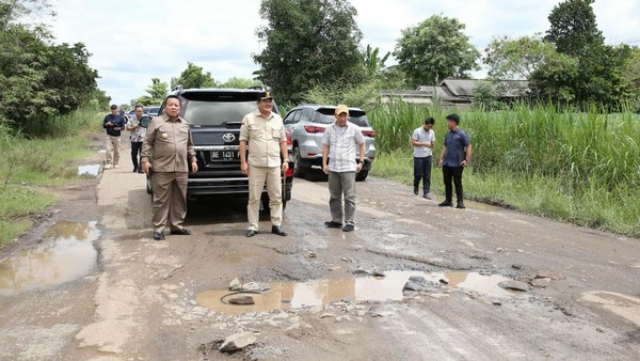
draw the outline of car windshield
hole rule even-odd
[[[152,107],[148,109],[148,113],[154,114],[158,114],[160,109],[159,107]]]
[[[317,123],[326,124],[331,124],[335,122],[335,108],[322,108],[317,110],[314,118],[313,122]],[[369,119],[364,111],[354,110],[349,110],[350,115],[349,120],[352,123],[361,127],[370,127]]]
[[[231,123],[241,123],[245,115],[257,109],[256,100],[256,93],[233,93],[186,93],[182,96],[188,100],[182,109],[181,115],[193,125],[206,126],[220,126]]]

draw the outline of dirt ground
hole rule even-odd
[[[373,178],[358,184],[357,230],[351,234],[325,228],[322,223],[329,218],[327,185],[323,182],[295,181],[292,200],[287,206],[284,226],[290,235],[284,238],[269,234],[269,217],[264,214],[260,234],[252,239],[245,238],[246,202],[232,197],[214,197],[191,202],[186,223],[193,236],[167,236],[167,241],[157,242],[151,238],[151,198],[145,192],[143,175],[132,173],[128,150],[124,150],[120,169],[101,171],[96,178],[81,179],[73,186],[52,189],[61,199],[42,224],[0,254],[0,360],[431,360],[637,360],[640,353],[640,241],[547,220],[481,204],[468,203],[468,210],[438,209],[437,202],[415,197],[407,187]],[[220,301],[235,278],[247,287],[270,288],[253,294],[254,306],[231,306]],[[226,337],[239,332],[252,332],[257,342],[234,354],[222,354],[217,348]],[[505,290],[497,284],[507,280],[521,281],[512,286],[526,291]],[[85,164],[101,163],[103,155],[98,153]]]

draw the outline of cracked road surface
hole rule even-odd
[[[140,174],[131,173],[126,163],[118,170],[107,170],[96,179],[80,181],[77,186],[52,189],[62,200],[48,218],[18,244],[8,246],[0,255],[0,360],[502,360],[637,360],[640,353],[640,241],[470,202],[466,211],[437,208],[437,202],[415,197],[409,188],[374,178],[358,185],[357,231],[350,234],[322,227],[329,215],[327,183],[296,180],[286,215],[287,238],[270,235],[268,217],[261,222],[262,233],[251,239],[245,238],[245,201],[228,197],[207,198],[190,203],[187,224],[194,236],[170,236],[162,243],[151,239],[151,203]],[[270,290],[250,294],[256,305],[230,306],[220,301],[236,277],[243,284],[252,282]],[[225,337],[243,331],[255,332],[257,343],[232,355],[221,354],[217,348]],[[498,283],[512,279],[527,292],[502,289]]]

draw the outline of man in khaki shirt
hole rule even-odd
[[[180,235],[190,235],[191,231],[182,226],[187,210],[187,203],[186,196],[188,180],[189,162],[191,162],[192,171],[197,172],[198,166],[189,125],[187,121],[179,116],[180,108],[180,101],[177,96],[171,95],[165,99],[164,115],[153,119],[147,129],[142,151],[142,169],[148,176],[151,169],[153,169],[153,202],[154,212],[153,219],[155,240],[165,240],[164,230],[168,217],[171,234]]]
[[[272,228],[272,233],[284,237],[288,234],[281,228],[283,211],[282,196],[281,171],[285,173],[288,169],[288,153],[286,136],[282,118],[272,111],[273,107],[273,99],[270,92],[260,92],[258,96],[258,109],[243,118],[240,136],[240,156],[242,173],[249,177],[249,193],[248,216],[249,225],[246,237],[254,237],[258,232],[259,210],[262,191],[266,182],[268,191]],[[247,161],[247,144],[250,152]]]

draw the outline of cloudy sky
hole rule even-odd
[[[79,0],[54,0],[52,3],[58,15],[51,28],[59,42],[83,42],[93,55],[90,63],[100,73],[99,86],[119,104],[125,103],[144,94],[152,76],[167,82],[173,77],[177,77],[190,61],[211,72],[216,81],[224,81],[232,77],[250,78],[257,67],[250,56],[260,51],[261,46],[254,31],[262,22],[259,16],[260,0],[211,1],[199,0],[119,0],[101,1]],[[363,46],[369,44],[380,47],[382,51],[392,51],[402,29],[415,25],[435,13],[457,18],[467,25],[466,31],[474,45],[483,50],[493,37],[508,34],[514,36],[528,35],[548,29],[547,16],[558,0],[374,0],[350,0],[358,11],[357,21],[364,35]],[[594,7],[599,25],[609,43],[616,44],[623,42],[640,46],[640,0],[597,0]]]

